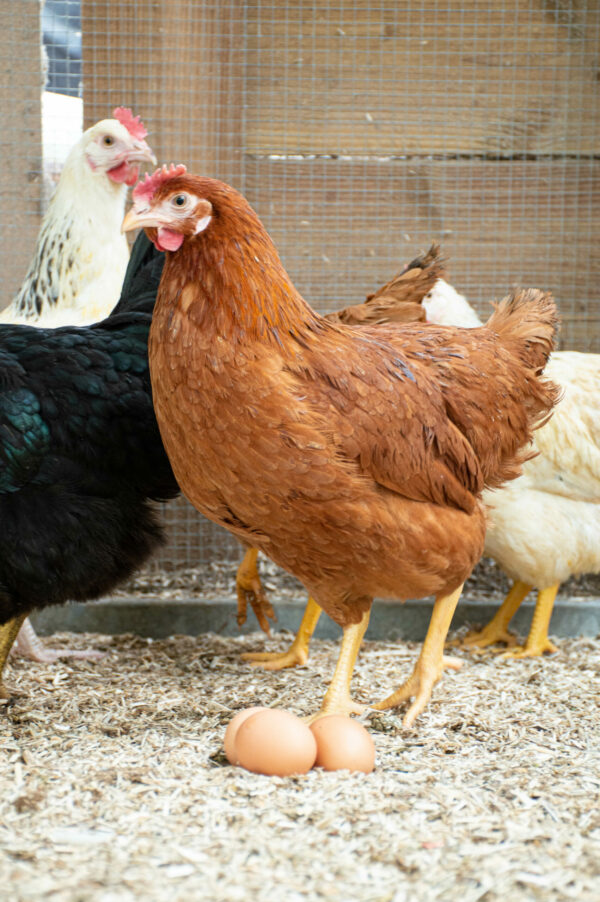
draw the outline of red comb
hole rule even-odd
[[[140,116],[134,117],[130,108],[118,107],[113,110],[113,117],[119,121],[128,131],[133,138],[142,140],[146,137],[148,133],[142,121]]]
[[[177,165],[171,164],[169,168],[165,165],[161,168],[156,170],[152,175],[146,173],[145,178],[138,183],[132,192],[132,196],[135,200],[143,198],[149,202],[160,185],[169,180],[175,177],[185,174],[187,170],[185,165],[181,164]]]

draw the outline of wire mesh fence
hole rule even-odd
[[[517,283],[552,289],[559,302],[563,319],[562,346],[600,352],[600,249],[600,0],[382,0],[136,0],[68,0],[44,5],[40,29],[37,0],[16,0],[3,12],[2,57],[18,83],[27,117],[16,122],[14,105],[4,99],[2,140],[5,159],[26,148],[25,171],[0,178],[0,212],[4,236],[14,228],[15,189],[23,185],[19,215],[30,223],[17,254],[3,256],[3,303],[18,285],[31,250],[44,195],[37,187],[60,136],[74,127],[88,126],[122,103],[143,116],[159,161],[183,161],[191,168],[229,181],[247,195],[270,231],[292,278],[306,298],[322,312],[357,302],[433,240],[439,240],[449,260],[449,280],[485,314],[489,302]],[[202,560],[237,557],[237,544],[178,501],[167,513],[170,541],[155,566],[191,566]],[[47,91],[69,95],[70,110],[38,98],[44,77]],[[42,33],[47,55],[38,53]]]

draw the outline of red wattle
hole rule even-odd
[[[158,250],[167,251],[176,251],[181,245],[184,239],[184,235],[164,227],[158,229],[156,242],[155,244]]]
[[[124,183],[131,187],[138,180],[139,168],[136,166],[132,166],[125,161],[112,169],[108,170],[107,174],[111,180],[117,183]]]

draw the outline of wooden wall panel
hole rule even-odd
[[[577,161],[356,162],[333,160],[263,161],[247,166],[247,195],[265,222],[295,283],[310,302],[324,312],[357,301],[391,276],[396,269],[433,240],[439,240],[450,260],[449,277],[485,314],[489,300],[502,297],[513,284],[533,285],[554,291],[563,311],[563,345],[600,352],[600,243],[600,161],[590,161],[583,169]]]
[[[0,168],[0,220],[2,224],[2,240],[0,244],[0,309],[4,308],[18,289],[25,274],[34,249],[42,211],[41,108],[42,70],[40,40],[40,6],[38,0],[13,0],[0,3],[0,82],[4,86],[0,96],[0,150],[2,161]]]
[[[290,274],[306,298],[323,312],[361,299],[435,238],[450,258],[449,278],[483,313],[516,282],[553,289],[563,312],[563,346],[600,352],[600,159],[600,0],[504,0],[500,3],[393,0],[284,0],[82,0],[85,125],[109,114],[115,104],[129,105],[144,118],[160,161],[185,162],[190,168],[227,180],[246,193],[272,234]],[[159,566],[193,566],[200,561],[237,557],[234,541],[180,501],[168,509],[170,543],[158,559]]]
[[[240,184],[242,177],[242,119],[240,112],[242,82],[243,0],[225,0],[221,3],[183,0],[158,0],[152,3],[133,0],[82,0],[84,105],[85,128],[106,116],[118,105],[131,106],[135,113],[141,115],[150,133],[150,141],[160,162],[185,162],[189,167]]]
[[[478,0],[465,0],[459,4],[405,0],[376,4],[369,0],[335,4],[317,2],[308,9],[304,0],[286,0],[285,11],[280,5],[248,4],[247,95],[256,99],[247,113],[246,145],[248,153],[269,154],[470,154],[598,153],[598,143],[593,121],[600,111],[598,25],[600,21],[600,3],[550,3],[545,0],[511,0],[483,4]]]

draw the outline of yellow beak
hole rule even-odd
[[[137,213],[132,207],[124,217],[121,227],[122,233],[138,228],[153,227],[158,227],[161,225],[156,214],[151,211],[143,213]]]

